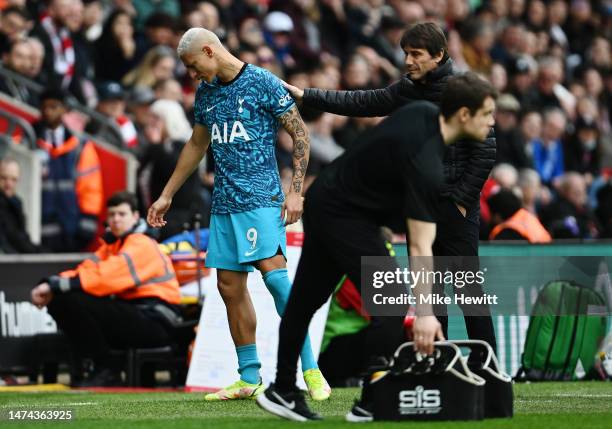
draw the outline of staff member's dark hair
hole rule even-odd
[[[138,210],[138,205],[136,197],[133,193],[126,191],[122,191],[114,193],[108,200],[106,204],[107,208],[114,207],[118,206],[126,202],[130,207],[131,211],[134,212]]]
[[[405,51],[410,48],[417,49],[426,49],[431,56],[439,55],[440,51],[444,53],[440,63],[444,63],[449,58],[447,50],[447,40],[442,29],[436,24],[432,22],[425,22],[412,25],[403,35],[400,42],[401,48]]]
[[[446,87],[442,94],[440,104],[440,112],[447,120],[462,107],[467,107],[472,115],[483,106],[484,101],[488,97],[496,99],[498,94],[496,90],[489,82],[472,72],[468,72],[454,76],[448,79]]]

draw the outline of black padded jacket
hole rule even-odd
[[[371,117],[386,116],[407,103],[418,100],[425,100],[438,104],[447,79],[456,73],[452,60],[449,59],[427,75],[424,83],[412,81],[407,75],[386,88],[370,90],[338,91],[309,88],[304,90],[303,104],[308,107],[345,116]],[[468,209],[478,207],[480,192],[496,159],[496,145],[494,135],[492,131],[484,143],[474,140],[462,140],[447,147],[444,159],[445,185],[441,194]]]

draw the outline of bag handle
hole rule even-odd
[[[499,363],[495,354],[491,346],[487,342],[480,340],[456,340],[450,342],[460,347],[466,347],[473,351],[476,350],[480,350],[484,349],[486,352],[486,357],[481,369],[486,371],[493,376],[504,382],[511,382],[512,378],[507,374],[501,371]]]
[[[422,362],[427,359],[427,370],[431,370],[435,360],[440,358],[443,349],[450,349],[454,355],[443,371],[454,375],[464,381],[474,385],[481,386],[485,384],[485,380],[477,375],[470,371],[462,357],[462,354],[458,346],[448,341],[434,341],[434,351],[433,355],[425,355],[414,350],[414,342],[408,342],[404,343],[397,348],[393,356],[392,366],[400,357],[400,353],[406,348],[414,353],[416,358],[416,362],[405,369],[401,373],[414,373],[414,367],[416,363]],[[457,363],[459,369],[455,368]]]

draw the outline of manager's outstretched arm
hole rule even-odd
[[[174,171],[163,190],[159,198],[152,205],[148,210],[147,221],[152,227],[162,227],[166,225],[164,216],[171,206],[172,199],[176,193],[192,173],[193,173],[204,156],[210,143],[210,136],[206,127],[198,124],[196,124],[193,129],[192,135],[183,148]]]
[[[283,206],[283,215],[286,211],[286,224],[291,224],[298,221],[302,214],[303,210],[303,202],[304,182],[308,165],[310,152],[310,137],[309,132],[295,104],[291,109],[279,117],[279,121],[290,135],[293,141],[293,175],[290,189],[286,196],[285,202]]]
[[[414,287],[413,291],[416,298],[416,318],[413,327],[413,335],[416,349],[420,352],[430,354],[433,352],[433,343],[436,339],[444,340],[441,325],[434,314],[433,307],[429,304],[424,304],[421,298],[432,293],[432,284],[427,281],[428,276],[423,276],[421,281]],[[431,272],[434,268],[432,247],[436,234],[436,224],[432,222],[425,222],[408,218],[407,221],[407,227],[409,238],[410,267],[412,271],[419,271],[423,268],[425,272]]]

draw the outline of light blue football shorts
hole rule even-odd
[[[269,258],[275,256],[280,250],[286,259],[286,233],[280,207],[267,207],[241,213],[227,214],[212,214],[210,225],[210,235],[206,260],[206,267],[236,271],[249,272],[254,271],[253,262]]]

